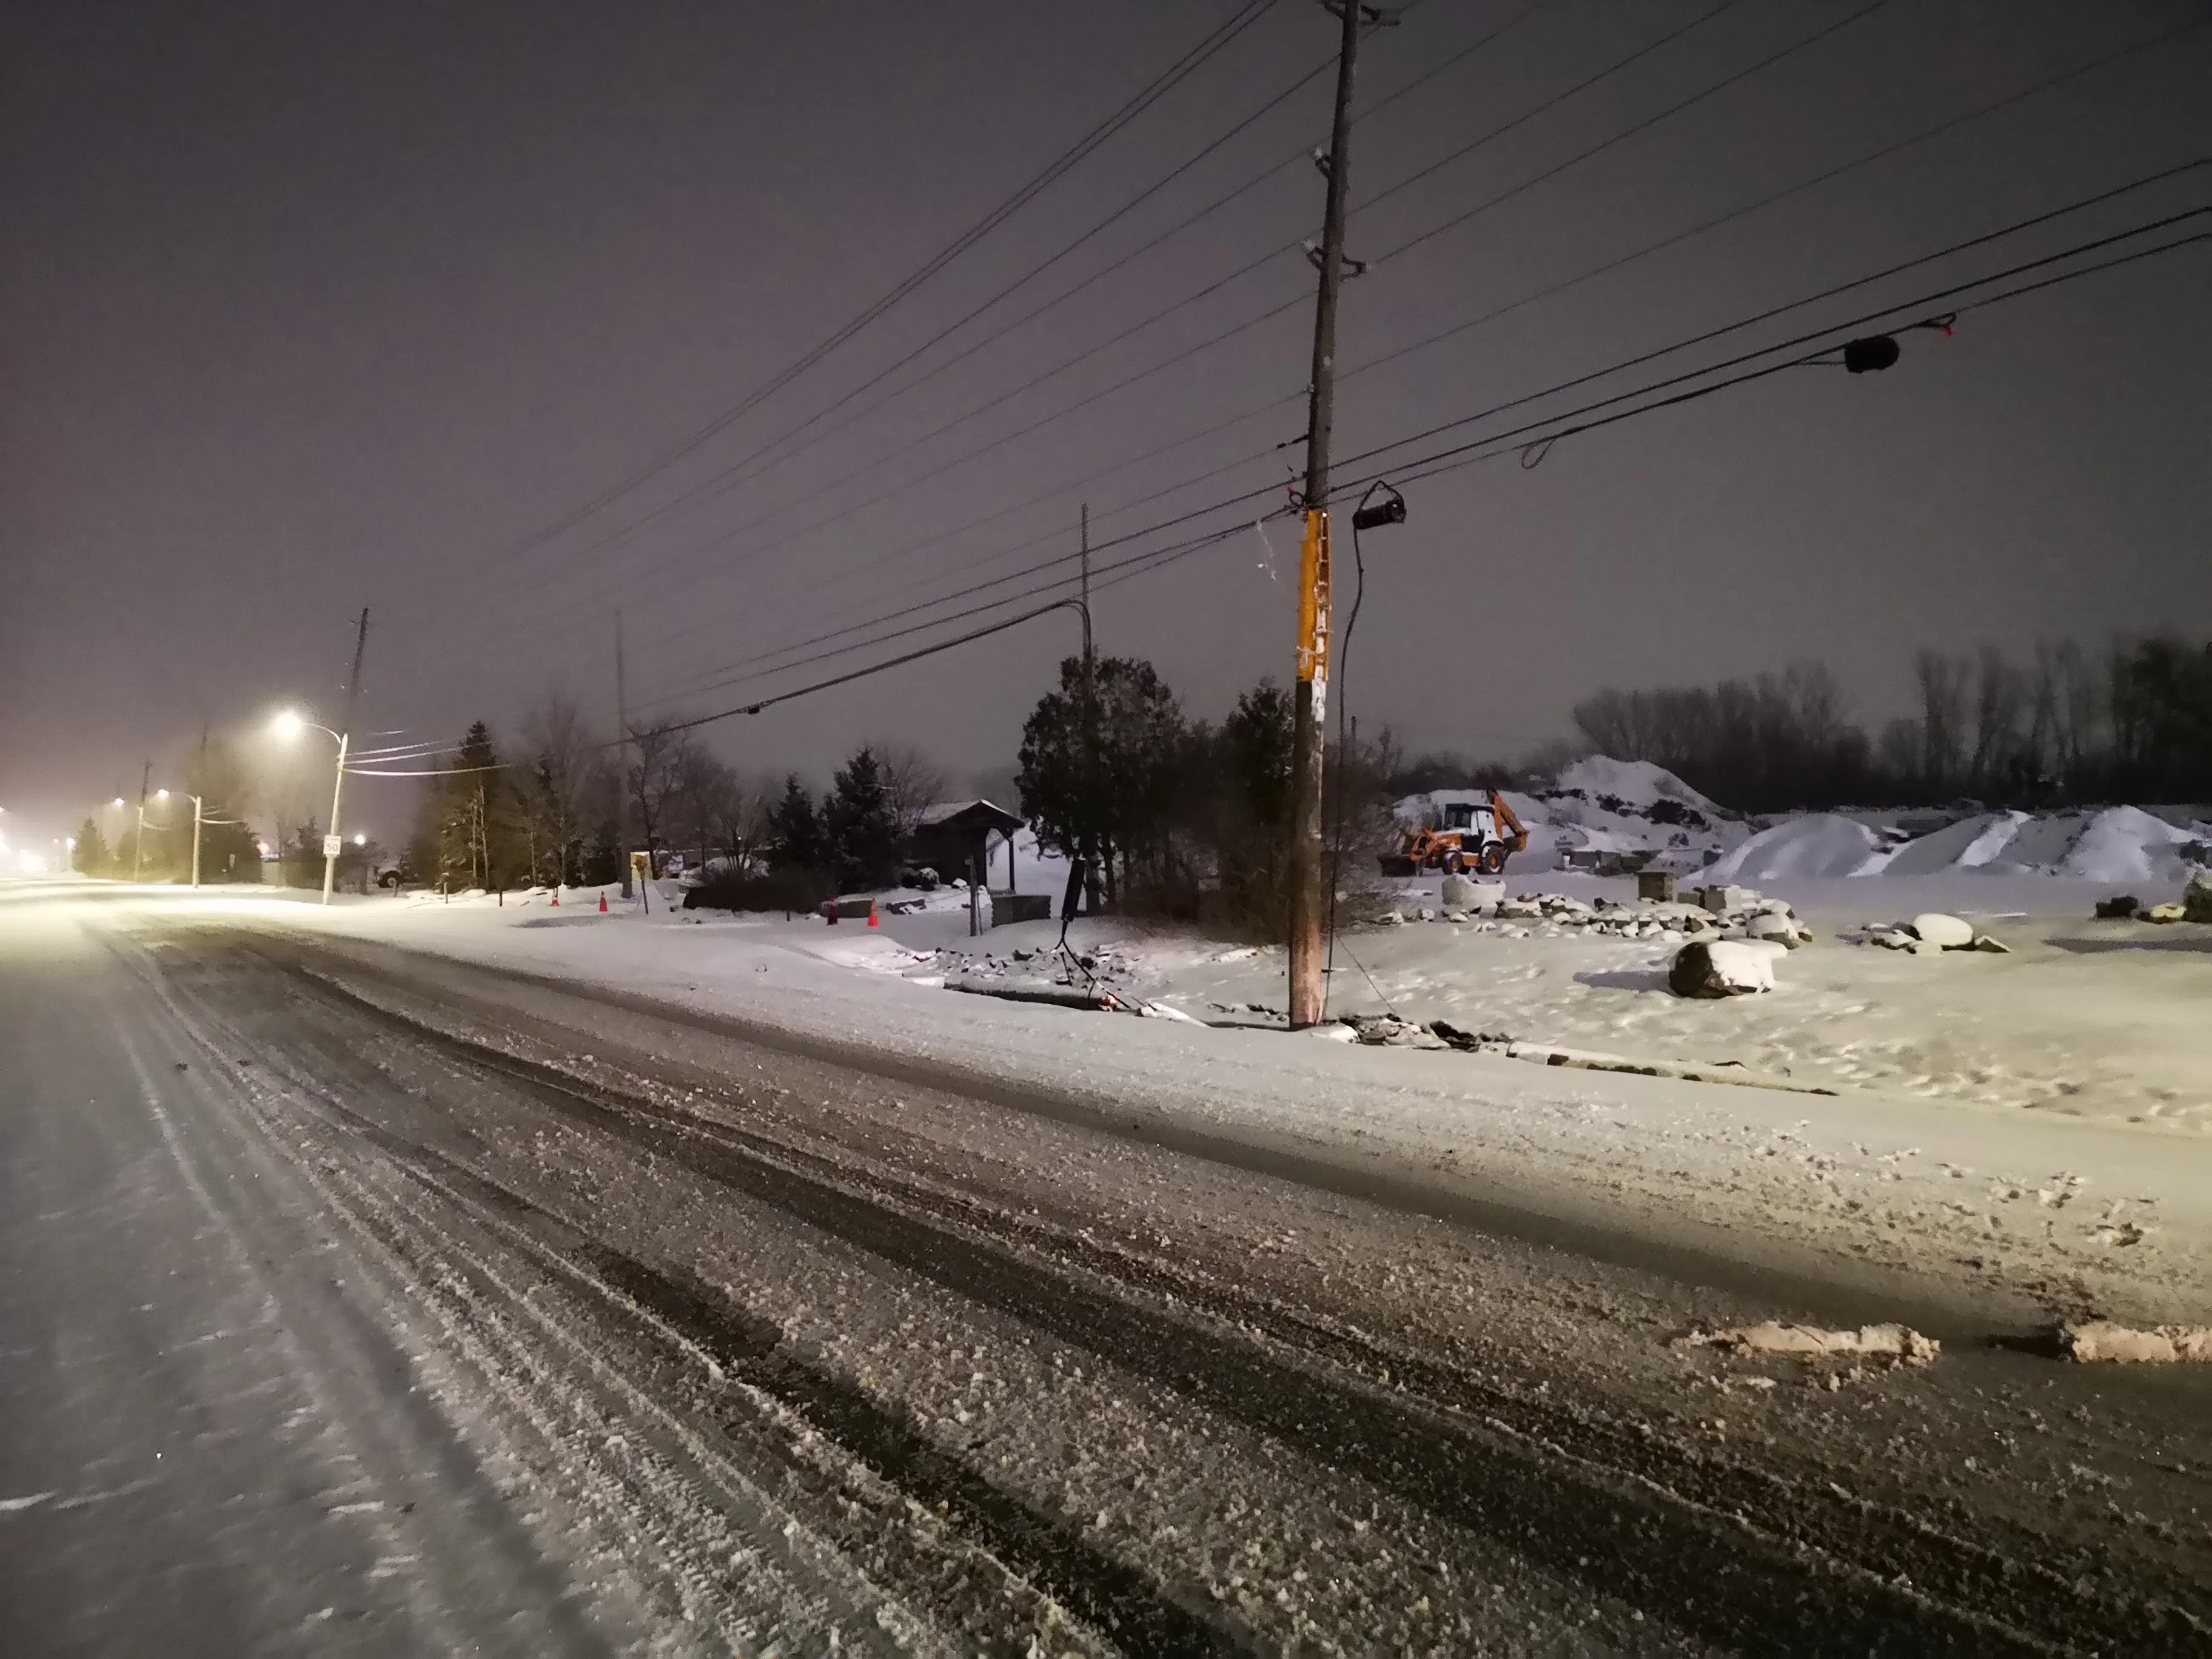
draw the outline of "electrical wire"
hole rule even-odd
[[[1488,198],[1373,257],[1370,263],[1395,259],[1575,167],[1612,147],[1686,111],[1861,21],[1887,4],[1889,0],[1869,0],[1867,3],[1805,38],[1771,53],[1676,103],[1653,113],[1599,144],[1578,153],[1499,194]]]
[[[670,723],[667,730],[690,729],[740,714],[757,714],[768,708],[866,678],[1008,629],[1063,607],[1056,603],[969,631],[960,635],[821,681],[711,714]],[[1820,354],[1815,352],[1754,369],[1716,383],[1567,427],[1552,434],[1553,441],[1595,429],[1641,415],[1652,413],[1807,364]],[[2212,241],[2212,232],[2203,232],[2148,248],[2131,251],[2075,270],[2047,276],[1958,306],[1953,314],[1960,314],[2187,246]],[[1504,441],[1523,434],[1510,433],[1406,463],[1416,471],[1395,474],[1409,483],[1510,453]],[[1178,546],[1133,556],[1121,564],[1153,569],[1239,533],[1248,527],[1241,523]],[[1863,324],[1860,319],[1821,331],[1831,335]],[[1914,308],[1905,305],[1873,314],[1878,317]],[[1331,490],[1332,499],[1349,492],[1356,483]],[[1954,289],[1935,296],[1940,300],[1961,290]],[[2212,212],[2209,206],[2184,217]],[[1355,535],[1355,566],[1361,562]],[[1486,454],[1464,453],[1488,447]],[[1984,278],[1980,283],[1964,285],[1970,289],[1996,278]]]
[[[1340,374],[1339,383],[1428,348],[1750,215],[1979,119],[2212,24],[2212,20],[2200,17],[2052,76],[1746,204],[1435,333],[1348,368]]]
[[[761,469],[747,470],[932,349],[1006,299],[1249,128],[1335,65],[1334,52],[1214,140],[1047,258],[908,354],[791,429],[724,466],[684,491],[573,554],[564,568],[625,543],[666,514],[713,500],[757,476]],[[922,374],[775,457],[777,465],[923,385],[1100,282],[1305,159],[1308,152],[1301,147],[1053,297],[986,334]],[[1553,0],[1536,0],[1509,20],[1442,60],[1364,111],[1358,118],[1365,120],[1450,70],[1549,5]],[[1297,250],[1293,241],[1267,257],[1271,259]],[[849,476],[813,492],[817,495],[850,480]],[[1255,268],[1264,260],[1231,274],[1230,282]],[[1415,7],[1410,3],[1398,13],[1399,21]],[[1018,397],[1030,387],[1021,387],[1004,398]]]
[[[806,373],[929,281],[1127,126],[1240,35],[1275,4],[1275,0],[1249,0],[1163,73],[970,228],[830,336],[659,456],[509,550],[494,562],[500,567],[579,523],[687,456]]]
[[[874,472],[881,465],[994,409],[1027,395],[1046,381],[1125,342],[1143,331],[1304,246],[1302,237],[1267,252],[1092,346],[862,465],[827,482],[767,516],[772,518]],[[1304,304],[1308,295],[1303,291],[1264,312],[1226,328],[1165,361],[931,469],[932,477],[966,464]],[[1887,3],[1887,0],[1872,0],[1850,15],[1601,142],[1521,186],[1455,216],[1456,224],[1624,141],[1674,114],[1796,52]],[[1455,152],[1455,160],[1600,82],[1728,9],[1725,3],[1547,100]],[[910,482],[889,487],[877,495],[800,526],[781,539],[744,550],[755,556],[771,551],[910,487]],[[693,556],[725,546],[735,532],[709,538],[678,557],[679,568]],[[1404,186],[1402,181],[1353,208],[1356,214]],[[672,566],[663,563],[661,574],[672,574]],[[602,550],[604,542],[585,552]]]
[[[1892,265],[1874,273],[1808,295],[1721,326],[1711,329],[1535,392],[1501,403],[1346,458],[1340,466],[1352,466],[1405,447],[1595,381],[1820,302],[1911,270],[1990,243],[2180,176],[2212,162],[2212,158],[2203,158],[2166,168],[1989,232]],[[2160,220],[2085,244],[2022,266],[2016,266],[1938,295],[1963,292],[1991,281],[2105,246],[2112,241],[2160,228],[2178,220]],[[814,636],[794,645],[727,664],[718,672],[753,666],[798,649],[878,625],[908,611],[878,617]],[[1020,580],[1056,564],[1065,564],[1080,556],[1066,554],[999,578],[972,585],[924,605],[925,609],[987,590],[999,583]],[[1230,505],[1239,504],[1271,492],[1272,487],[1247,493],[1115,539],[1109,546],[1135,538]],[[1778,348],[1764,348],[1721,364],[1688,372],[1660,386],[1674,384],[1761,356]],[[720,688],[732,682],[719,681],[705,686],[691,686],[659,701]],[[1835,331],[1832,326],[1802,337],[1810,340]],[[1869,319],[1891,314],[1892,307],[1868,314]],[[1615,398],[1587,407],[1597,410],[1620,399]],[[912,632],[933,624],[925,623],[915,624]],[[1644,396],[1644,389],[1620,397]],[[1187,480],[1174,488],[1185,488],[1196,480]],[[1529,429],[1547,424],[1538,421]],[[1231,466],[1248,464],[1240,460]]]
[[[1857,168],[1895,155],[1938,136],[2204,27],[2208,20],[2199,18],[2118,49],[1871,151],[1787,187],[1547,287],[1420,340],[1347,368],[1340,375],[1340,383],[1553,295],[1826,182]],[[956,530],[871,562],[860,570],[878,568],[896,558],[961,532]],[[1267,409],[1297,399],[1291,398],[1251,410],[1224,424],[1253,417]],[[1024,502],[1025,506],[1096,479],[1095,475]],[[695,633],[702,623],[665,638],[663,642]],[[1216,428],[1197,436],[1210,435]]]
[[[1768,356],[1879,324],[1888,319],[1924,312],[1984,287],[2159,230],[2169,228],[2212,213],[2209,204],[2126,229],[1908,301],[1893,304],[1716,363],[1687,371],[1514,429],[1391,465],[1389,475],[1401,483],[1449,469],[1431,464],[1514,439],[1524,441],[1515,447],[1526,447],[1535,433],[1556,422],[1577,420],[1582,416]],[[1708,387],[1693,389],[1641,409],[1605,417],[1552,433],[1545,441],[1549,443],[1611,423],[1626,415],[1667,407],[1801,365],[1833,344],[1832,341],[1805,356],[1770,365]],[[2201,234],[2038,281],[2021,289],[1953,305],[1950,314],[1960,314],[2002,301],[2203,240]],[[1550,394],[1544,392],[1450,422],[1346,459],[1347,467]],[[1332,488],[1332,500],[1356,491],[1381,473]],[[1428,473],[1408,470],[1430,465]],[[1582,376],[1580,384],[1600,376]]]

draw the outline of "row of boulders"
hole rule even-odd
[[[1507,898],[1504,883],[1447,875],[1440,886],[1441,908],[1392,908],[1376,916],[1383,925],[1434,921],[1459,924],[1484,919],[1510,927],[1520,923],[1587,933],[1675,943],[1702,934],[1719,939],[1771,940],[1792,950],[1813,939],[1788,903],[1741,887],[1701,889],[1695,901],[1583,899],[1565,894],[1528,892]]]
[[[2212,923],[2212,870],[2196,873],[2185,887],[2182,899],[2146,905],[2134,895],[2119,895],[2098,902],[2094,913],[2099,919],[2128,919],[2154,923]]]
[[[1989,934],[1978,933],[1968,922],[1955,915],[1930,912],[1919,915],[1908,923],[1868,923],[1863,930],[1866,944],[1928,955],[1967,951],[2001,954],[2009,953],[2009,947]]]

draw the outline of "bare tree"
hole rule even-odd
[[[2026,694],[2020,672],[1996,645],[1984,645],[1975,665],[1974,743],[1966,773],[1975,787],[1984,791],[2006,781],[2020,747],[2019,723]]]
[[[1922,748],[1920,768],[1923,787],[1933,795],[1946,794],[1956,787],[1960,781],[1965,719],[1966,676],[1959,661],[1940,652],[1924,649],[1916,654],[1913,672],[1923,704],[1919,724]]]
[[[681,728],[679,715],[647,725],[632,724],[629,731],[630,756],[624,770],[624,789],[637,811],[645,844],[657,871],[662,850],[671,845],[670,832],[689,828],[679,822],[697,786],[697,767],[702,754],[689,728]]]
[[[867,745],[874,753],[890,810],[902,839],[911,836],[919,825],[923,811],[944,799],[950,784],[945,771],[912,744],[884,743]]]
[[[580,878],[583,846],[596,799],[604,793],[607,779],[603,748],[574,700],[556,688],[524,719],[523,738],[529,758],[518,782],[532,880],[564,884]]]

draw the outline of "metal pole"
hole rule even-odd
[[[1350,114],[1360,16],[1359,0],[1340,0],[1340,44],[1332,134],[1327,161],[1327,191],[1318,283],[1310,388],[1294,718],[1288,1004],[1290,1025],[1296,1030],[1318,1024],[1323,1008],[1322,773],[1330,625],[1330,582],[1328,500],[1337,306],[1343,270]]]
[[[194,808],[191,875],[191,886],[195,890],[201,886],[201,855],[203,808],[202,797],[194,794],[191,798]]]
[[[332,849],[341,845],[340,806],[351,721],[356,713],[369,613],[365,606],[359,619],[356,653],[348,684],[346,719],[338,736],[337,759],[330,823],[325,841],[325,867],[322,890],[322,903],[328,906],[332,896],[337,853]]]

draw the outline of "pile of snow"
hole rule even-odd
[[[1719,859],[1711,868],[1708,878],[1716,883],[1765,883],[1850,877],[1882,866],[1881,841],[1875,832],[1860,821],[1836,814],[1817,814],[1791,818],[1753,836]]]
[[[1565,767],[1547,787],[1528,792],[1500,792],[1530,834],[1524,860],[1548,867],[1563,867],[1571,852],[1651,854],[1653,867],[1689,871],[1700,868],[1749,832],[1740,816],[1719,805],[1662,767],[1648,762],[1622,762],[1593,755]],[[1397,817],[1408,823],[1439,822],[1447,804],[1486,804],[1489,793],[1480,790],[1441,790],[1406,798],[1396,804]]]
[[[1571,763],[1557,774],[1548,794],[1583,796],[1615,812],[1638,811],[1648,817],[1657,802],[1674,801],[1712,822],[1726,821],[1737,816],[1698,792],[1671,772],[1650,762],[1620,762],[1604,756],[1589,756]]]
[[[2088,823],[2057,866],[2054,873],[2075,878],[2120,884],[2186,881],[2191,867],[2181,858],[2179,849],[2197,838],[2134,806],[2119,806],[2100,812]]]
[[[1547,787],[1504,793],[1530,833],[1525,862],[1564,869],[1575,854],[1644,854],[1652,869],[1705,873],[1700,879],[1753,884],[1870,876],[1929,877],[1966,872],[2044,875],[2123,886],[2148,887],[2182,883],[2206,862],[2212,823],[2175,824],[2139,807],[1972,812],[1914,836],[1894,813],[1869,811],[1788,815],[1761,830],[1655,763],[1591,756],[1568,764]],[[1441,790],[1403,799],[1395,811],[1406,823],[1439,822],[1449,803],[1487,803],[1486,790]]]

